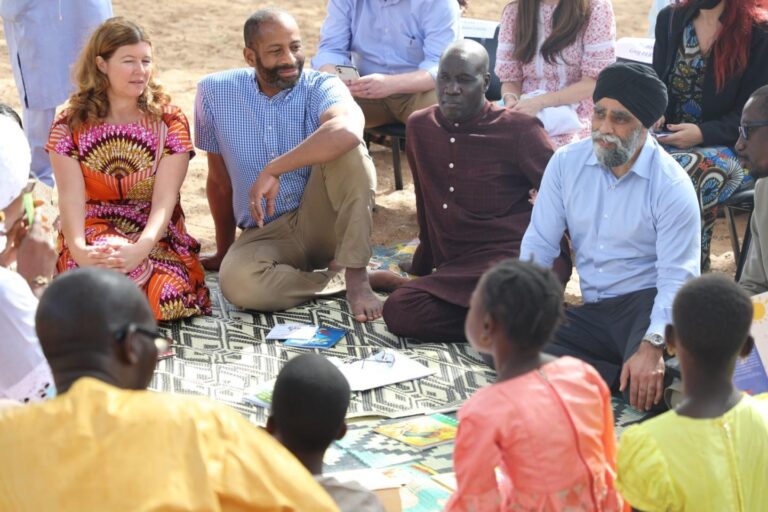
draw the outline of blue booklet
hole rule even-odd
[[[332,347],[346,334],[347,330],[342,328],[324,327],[319,327],[314,337],[310,339],[288,339],[283,343],[287,346],[305,348],[315,348],[326,349]]]
[[[737,388],[751,395],[754,395],[768,391],[768,377],[757,346],[755,346],[747,358],[738,360],[734,371],[733,382]]]

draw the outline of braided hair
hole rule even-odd
[[[531,263],[513,259],[508,259],[499,263],[485,273],[480,282],[480,296],[483,307],[492,317],[504,327],[508,339],[512,340],[523,349],[540,349],[548,342],[563,318],[563,289],[554,273],[550,270]]]

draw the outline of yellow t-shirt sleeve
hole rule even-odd
[[[653,436],[649,435],[642,425],[633,425],[623,432],[619,444],[617,460],[617,487],[626,501],[634,508],[641,510],[655,510],[674,511],[683,510],[683,504],[680,497],[675,489],[667,462]]]

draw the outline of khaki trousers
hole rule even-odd
[[[370,238],[372,229],[372,213],[376,182],[375,166],[363,143],[330,163],[313,166],[299,209],[285,214],[261,228],[246,229],[228,251],[221,264],[219,277],[222,293],[232,303],[243,308],[264,311],[280,311],[296,306],[316,297],[336,294],[345,290],[344,272],[314,271],[327,268],[332,259],[342,267],[357,268],[366,267],[371,256]]]
[[[437,103],[437,99],[435,90],[431,90],[420,93],[406,94],[397,94],[381,99],[366,99],[356,98],[357,103],[361,108],[365,116],[365,128],[370,128],[387,124],[398,122],[405,124],[409,116],[416,111],[433,105]]]

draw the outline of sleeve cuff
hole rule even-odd
[[[328,64],[337,65],[352,65],[351,58],[347,55],[337,53],[327,52],[320,52],[311,59],[311,65],[313,69],[318,69],[323,66]]]
[[[425,61],[419,64],[419,70],[423,70],[428,72],[435,81],[436,79],[439,66],[437,62]]]
[[[652,323],[646,332],[641,340],[646,338],[650,335],[655,334],[664,337],[664,335],[666,324]]]

